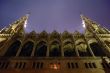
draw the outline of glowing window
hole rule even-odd
[[[49,67],[52,69],[55,69],[56,70],[61,68],[60,63],[50,63]]]

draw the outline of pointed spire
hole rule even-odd
[[[99,28],[99,24],[85,16],[81,14],[80,16],[81,16],[83,27],[86,27],[86,30],[89,30],[93,32],[93,31],[97,31],[100,27]]]
[[[92,21],[92,20],[85,16],[86,15],[80,14],[81,19],[85,21],[88,20],[88,21]],[[94,22],[94,21],[93,20],[93,22]]]
[[[80,16],[82,20],[83,27],[86,28],[87,24],[85,23],[89,20],[90,21],[87,17],[82,14],[80,14]]]
[[[83,19],[84,17],[82,13],[81,12],[80,16],[83,21]]]
[[[91,30],[93,32],[100,33],[104,33],[102,34],[106,33],[110,33],[109,32],[107,29],[107,28],[101,26],[101,25],[94,21],[88,18],[82,14],[80,16],[82,20],[83,27],[86,27],[86,30]],[[104,32],[100,29],[103,29],[107,32]]]
[[[25,19],[24,27],[25,29],[27,25],[27,21],[30,14],[26,14]]]
[[[27,25],[27,21],[29,17],[29,14],[26,14],[26,15],[17,20],[13,23],[10,25],[10,26],[12,30],[11,34],[12,33],[24,32],[24,27],[25,29]]]
[[[85,16],[84,18],[83,14],[80,14],[80,16],[82,20],[82,24],[83,28],[86,28],[85,20]]]
[[[26,27],[28,18],[29,17],[29,13],[27,14],[14,22],[15,23],[9,24],[9,27],[4,27],[4,28],[0,30],[0,33],[10,34],[19,33],[24,33],[24,28]]]

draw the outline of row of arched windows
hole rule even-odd
[[[32,56],[31,55],[34,47],[34,43],[30,41],[29,41],[22,46],[21,50],[18,48],[20,48],[21,42],[17,40],[11,44],[7,50],[4,56],[7,57],[16,56],[16,55],[18,51],[19,50],[20,50],[19,56],[24,57]],[[34,56],[39,57],[45,57],[47,53],[47,48],[48,50],[47,46],[48,47],[46,43],[47,42],[42,41],[36,45],[35,49]],[[52,57],[60,57],[61,55],[61,46],[59,42],[57,41],[55,41],[51,43],[49,50],[49,56]],[[74,48],[72,47],[72,43],[70,42],[65,42],[64,44],[65,46],[63,48],[65,58],[66,57],[71,57],[76,56],[76,52]],[[91,43],[90,46],[90,47],[93,52],[95,56],[105,56],[105,54],[102,49],[98,43],[94,42],[95,43]],[[88,48],[87,46],[86,52],[80,51],[81,50],[78,51],[80,56],[92,56],[89,49]]]

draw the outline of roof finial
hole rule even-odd
[[[82,12],[81,11],[80,14],[81,20],[83,16]]]

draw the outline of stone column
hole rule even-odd
[[[33,49],[31,55],[31,56],[35,56],[34,55],[36,48],[36,43],[34,43]]]
[[[87,45],[92,56],[95,57],[95,56],[89,44],[88,43],[88,42],[85,35],[84,34],[84,38]]]

